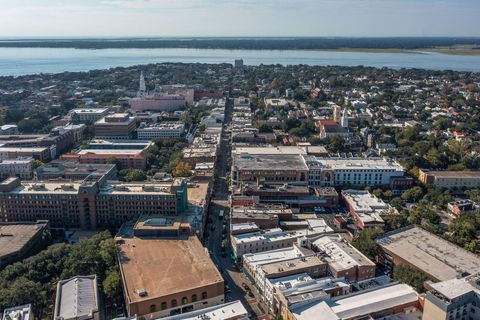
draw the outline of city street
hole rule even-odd
[[[230,140],[230,133],[224,131],[222,135],[222,139],[220,147],[220,154],[218,155],[212,196],[205,230],[206,240],[206,245],[212,258],[225,280],[225,301],[241,300],[248,311],[251,319],[270,319],[258,308],[257,298],[249,296],[248,292],[242,287],[242,283],[247,283],[250,288],[252,286],[241,271],[239,266],[231,260],[229,244],[222,252],[222,243],[225,239],[229,240],[229,221],[228,217],[229,211],[228,187],[227,174],[229,171],[228,160],[230,156],[231,149]],[[232,111],[232,107],[229,102],[226,107],[226,126],[230,122]],[[224,217],[220,219],[219,214],[223,209]]]

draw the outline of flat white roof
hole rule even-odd
[[[342,270],[349,269],[356,265],[375,265],[372,261],[365,256],[350,244],[338,234],[332,235],[323,235],[313,241],[313,244],[328,255],[327,260],[331,266],[332,266],[337,270]]]
[[[418,300],[418,293],[411,287],[405,284],[397,284],[366,292],[361,292],[357,294],[349,295],[328,302],[333,312],[342,319],[349,319],[373,313],[414,302]]]
[[[247,261],[253,267],[265,264],[287,260],[299,257],[303,255],[299,250],[292,246],[293,247],[281,249],[263,252],[257,253],[251,253],[243,255],[243,259]]]
[[[469,278],[455,278],[453,279],[436,283],[429,282],[429,286],[433,288],[436,291],[443,295],[449,299],[454,299],[475,290],[480,295],[480,290],[478,289],[470,283]],[[474,276],[474,281],[477,280]]]
[[[76,109],[72,109],[71,112],[74,113],[80,113],[84,114],[86,113],[97,114],[101,114],[108,111],[108,108],[78,108]]]
[[[374,222],[383,223],[384,221],[380,215],[386,213],[394,214],[398,213],[395,209],[367,191],[363,190],[355,190],[350,189],[342,191],[342,195],[345,200],[349,205],[358,217],[360,219],[364,222]]]
[[[394,307],[414,302],[418,300],[418,293],[411,287],[405,284],[396,284],[369,291],[365,291],[340,297],[325,301],[317,302],[292,308],[292,312],[295,316],[297,320],[310,320],[312,319],[325,320],[352,319],[358,317],[367,315],[384,310],[390,309]]]
[[[78,152],[79,155],[91,154],[106,155],[114,154],[125,155],[135,155],[139,154],[143,152],[143,150],[139,149],[83,149]]]
[[[216,320],[235,319],[242,316],[247,317],[248,313],[242,303],[239,300],[235,301],[208,308],[202,309],[195,311],[174,316],[163,318],[165,320],[200,320],[205,319],[212,320]]]
[[[388,233],[380,237],[376,241],[386,251],[399,257],[420,270],[441,281],[453,279],[463,273],[475,274],[480,272],[480,257],[462,248],[419,227],[411,226]]]
[[[308,164],[316,165],[320,167],[324,167],[333,169],[338,170],[390,170],[402,172],[404,171],[402,166],[393,160],[379,157],[375,158],[369,158],[353,157],[349,158],[339,157],[333,157],[329,158],[323,157],[317,157],[309,156],[308,159],[309,160]]]

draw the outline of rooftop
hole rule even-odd
[[[234,155],[233,164],[238,170],[258,170],[279,171],[294,170],[298,171],[303,170],[307,172],[308,168],[304,160],[301,155],[295,154],[277,154],[273,155],[267,154],[251,154],[243,153],[239,155]]]
[[[230,302],[216,306],[211,307],[191,312],[169,317],[163,318],[165,320],[217,320],[236,319],[239,317],[247,317],[248,313],[242,303],[238,300],[236,301]]]
[[[145,239],[136,237],[130,238],[122,238],[123,242],[119,247],[119,258],[125,292],[131,302],[146,300],[188,290],[194,288],[222,282],[223,279],[200,242],[196,236],[192,236],[186,239]],[[138,294],[143,289],[148,295],[143,297]]]
[[[80,108],[78,109],[73,109],[70,111],[71,113],[88,114],[102,114],[108,111],[108,109],[106,108]]]
[[[410,226],[388,233],[377,239],[377,243],[385,250],[401,258],[417,268],[423,271],[439,281],[443,281],[453,279],[462,274],[475,274],[480,272],[480,257],[433,234],[416,226]]]
[[[114,114],[108,115],[102,118],[95,122],[95,125],[125,125],[130,124],[130,123],[135,121],[135,117],[129,116],[128,114],[120,113],[118,114]]]
[[[403,172],[403,168],[398,163],[391,159],[384,158],[378,157],[372,158],[350,157],[352,158],[338,157],[330,157],[332,158],[307,156],[305,158],[309,166],[316,167],[330,168],[337,170],[364,170],[368,169],[373,170],[391,170],[396,171]]]
[[[3,317],[2,320],[33,320],[34,318],[30,304],[25,304],[27,305],[22,305],[9,308],[6,308],[3,313]]]
[[[395,284],[371,290],[367,290],[352,294],[331,299],[326,301],[314,302],[310,304],[302,305],[293,308],[292,312],[295,316],[297,320],[308,320],[312,319],[323,320],[350,319],[375,313],[384,310],[391,309],[395,307],[418,301],[418,293],[411,287],[405,284]]]
[[[79,151],[77,154],[80,155],[92,154],[101,155],[137,155],[141,154],[144,150],[136,149],[84,149]]]
[[[427,174],[435,176],[437,178],[479,178],[480,176],[480,170],[476,171],[448,171],[444,170],[446,171],[426,171]]]
[[[62,280],[58,282],[55,306],[55,312],[54,319],[62,320],[88,318],[93,318],[92,314],[99,311],[98,298],[97,279],[95,275],[89,276],[79,276],[66,280]]]
[[[109,172],[115,169],[115,164],[85,164],[77,162],[72,161],[68,161],[54,160],[54,161],[44,164],[35,170],[39,173],[51,173],[78,174],[87,173],[85,174],[95,173],[99,173],[104,174]]]
[[[46,223],[39,222],[37,223],[20,223],[0,223],[0,259],[8,255],[13,254],[19,251],[41,230],[46,227]]]
[[[317,256],[315,255],[309,255],[311,256],[296,257],[285,261],[275,262],[267,264],[262,265],[262,269],[268,278],[272,274],[274,275],[280,272],[287,272],[290,270],[294,270],[311,267],[321,265],[326,263]]]
[[[317,247],[322,252],[326,254],[326,259],[331,267],[337,270],[342,270],[349,269],[353,266],[366,265],[374,266],[375,264],[338,234],[331,235],[321,235],[315,239],[312,239],[313,245]]]
[[[268,251],[257,253],[250,253],[243,255],[243,260],[249,263],[254,267],[266,264],[288,260],[306,255],[306,251],[310,250],[304,250],[294,246],[291,247],[282,249]],[[312,254],[311,250],[309,253]]]
[[[345,200],[358,217],[360,219],[365,223],[374,222],[383,223],[384,221],[381,217],[381,215],[386,214],[399,214],[395,209],[367,191],[363,190],[355,190],[349,189],[347,190],[342,190],[342,195]]]

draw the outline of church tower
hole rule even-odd
[[[146,95],[146,86],[143,71],[142,71],[140,76],[140,80],[139,87],[138,96],[140,96],[141,97]]]
[[[341,126],[346,129],[348,129],[348,115],[347,110],[348,109],[344,108],[341,120]]]

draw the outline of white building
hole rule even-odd
[[[71,118],[74,123],[86,123],[90,122],[93,123],[99,120],[104,117],[108,114],[109,110],[108,108],[81,108],[79,109],[74,109],[70,111]]]
[[[241,302],[239,300],[230,302],[216,306],[181,314],[164,318],[162,319],[166,320],[202,320],[200,319],[209,320],[247,320],[249,319],[247,311]]]
[[[307,301],[299,300],[298,305],[315,299],[315,292],[321,292],[318,296],[319,299],[328,299],[329,295],[324,292],[336,287],[339,291],[338,295],[347,295],[351,290],[351,285],[343,278],[336,279],[331,277],[327,277],[316,279],[311,278],[307,273],[299,273],[282,277],[270,279],[266,279],[263,294],[267,306],[273,306],[274,304],[275,294],[281,294],[285,298],[295,295],[297,296],[304,294]],[[293,304],[289,307],[293,308],[298,304]]]
[[[320,301],[316,303],[300,305],[291,309],[294,319],[299,320],[309,320],[313,319],[320,320],[337,320],[341,319],[345,320],[362,319],[397,319],[396,317],[387,317],[390,316],[399,315],[398,319],[419,319],[413,316],[414,313],[422,315],[418,311],[418,293],[411,287],[405,284],[398,284],[394,283],[382,287],[351,294],[345,296],[341,296],[324,301]],[[405,314],[412,314],[412,318],[408,317],[400,317]]]
[[[6,308],[3,313],[3,317],[2,320],[33,320],[34,318],[32,311],[31,304],[26,304],[28,305],[22,305],[9,308]]]
[[[256,276],[260,269],[262,265],[278,262],[284,261],[304,256],[313,254],[313,251],[304,248],[295,244],[287,248],[280,249],[256,253],[249,253],[244,255],[242,259],[243,261],[244,271],[251,279],[257,283],[261,282],[260,278],[256,282]]]
[[[165,139],[163,138],[177,138],[181,137],[184,132],[185,128],[185,124],[181,122],[170,122],[166,123],[161,123],[147,126],[146,124],[142,124],[137,130],[137,138],[140,140]]]
[[[9,135],[18,134],[18,126],[14,124],[8,124],[0,126],[0,135]]]
[[[244,233],[231,236],[231,244],[234,256],[239,258],[248,253],[256,253],[271,250],[286,248],[290,247],[300,238],[308,236],[313,236],[321,234],[324,230],[323,228],[316,230],[309,230],[309,229],[290,231],[283,231],[279,228],[266,230],[264,233],[258,232]]]
[[[304,156],[309,171],[308,182],[310,186],[328,186],[351,185],[369,186],[382,185],[388,185],[393,177],[400,177],[404,175],[404,170],[402,166],[392,159],[379,157],[371,158],[350,157],[352,158],[337,157],[325,158],[308,156]]]
[[[34,158],[18,158],[16,159],[10,159],[0,160],[0,178],[13,177],[18,177],[22,179],[28,180],[33,177]]]
[[[397,215],[398,211],[375,196],[367,191],[363,190],[358,190],[348,189],[341,192],[343,198],[350,212],[356,221],[359,228],[363,230],[366,227],[384,227],[385,222],[382,216],[388,216]]]
[[[289,104],[287,100],[285,99],[264,99],[265,106],[268,108],[284,108],[289,106]]]
[[[55,304],[54,315],[54,320],[74,320],[78,319],[89,320],[98,320],[102,318],[100,314],[97,281],[97,277],[94,275],[90,276],[77,276],[67,280],[62,280],[58,282]]]

